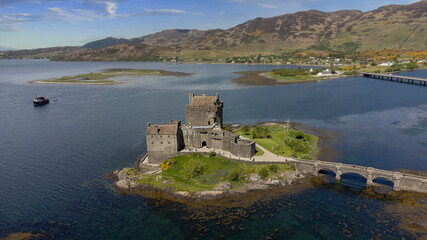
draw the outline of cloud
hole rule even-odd
[[[187,11],[176,9],[145,9],[138,12],[130,13],[118,13],[119,8],[118,4],[129,0],[42,0],[38,1],[32,0],[0,0],[4,6],[14,9],[14,5],[18,3],[37,4],[41,4],[41,8],[45,7],[45,10],[41,12],[37,15],[28,13],[9,13],[4,15],[2,19],[0,15],[0,31],[15,31],[18,29],[18,25],[27,22],[41,21],[52,22],[63,22],[74,23],[82,21],[89,21],[91,22],[97,19],[114,18],[127,18],[151,15],[162,15],[187,14]],[[67,2],[72,3],[73,4],[62,4]]]
[[[155,10],[151,9],[145,9],[145,12],[151,14],[186,14],[186,11],[175,9],[157,9]]]
[[[114,17],[116,15],[117,7],[117,3],[113,2],[111,2],[107,1],[106,3],[105,1],[106,9],[106,10],[110,17]]]
[[[258,6],[260,6],[264,8],[274,9],[278,9],[278,7],[273,5],[267,4],[258,4]]]

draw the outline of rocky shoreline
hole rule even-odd
[[[297,171],[280,173],[280,176],[284,179],[263,179],[257,174],[251,174],[246,177],[246,183],[235,190],[231,183],[227,181],[218,183],[213,190],[206,190],[193,193],[185,191],[175,191],[167,186],[168,180],[159,178],[164,187],[160,188],[144,183],[138,183],[139,178],[129,176],[128,173],[129,168],[125,168],[122,170],[109,173],[107,177],[114,180],[112,186],[117,192],[125,194],[140,194],[145,195],[149,193],[154,193],[158,195],[162,195],[172,200],[188,202],[198,202],[214,200],[228,196],[239,195],[243,195],[249,192],[257,190],[264,190],[275,187],[288,187],[300,182],[306,181],[310,176]],[[158,171],[148,171],[143,174],[157,174],[160,170]]]

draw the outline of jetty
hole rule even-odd
[[[400,82],[404,83],[415,84],[425,86],[427,86],[427,79],[425,78],[421,78],[405,76],[396,75],[388,74],[370,73],[362,72],[363,76],[368,78],[372,78],[384,80]]]

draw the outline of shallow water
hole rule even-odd
[[[397,219],[380,213],[388,203],[360,196],[359,191],[364,186],[360,179],[343,180],[348,189],[337,183],[304,189],[294,194],[283,194],[271,200],[258,202],[251,206],[219,209],[213,217],[233,215],[235,211],[249,212],[245,218],[234,220],[226,226],[216,221],[203,221],[184,218],[198,212],[181,204],[154,200],[140,196],[118,195],[110,188],[111,181],[104,178],[106,173],[132,164],[145,153],[145,131],[147,122],[166,123],[173,119],[184,120],[184,108],[187,103],[189,92],[212,94],[219,92],[224,105],[224,123],[253,123],[272,120],[285,121],[290,117],[291,121],[302,123],[327,133],[328,144],[339,152],[325,160],[356,164],[392,170],[398,169],[427,170],[427,87],[357,77],[318,82],[270,87],[250,87],[233,84],[229,80],[237,76],[232,72],[273,69],[278,66],[268,66],[138,63],[117,62],[105,63],[57,62],[26,60],[0,60],[0,96],[6,100],[0,107],[0,226],[0,237],[16,232],[46,232],[46,237],[69,239],[103,239],[138,238],[183,239],[198,237],[202,233],[193,226],[209,229],[202,237],[209,238],[252,239],[269,237],[298,239],[352,238],[363,239],[377,237],[391,239],[414,237],[398,227]],[[125,84],[105,86],[26,84],[30,81],[122,67],[187,72],[196,74],[184,78],[158,76],[123,78]],[[31,102],[35,93],[59,100],[41,107],[34,107]],[[422,70],[403,74],[427,78],[427,70]]]

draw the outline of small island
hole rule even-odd
[[[149,75],[164,76],[173,76],[180,77],[192,75],[192,73],[174,72],[162,70],[145,70],[137,69],[117,68],[112,69],[108,69],[104,71],[95,73],[90,73],[68,76],[57,78],[42,80],[36,80],[29,83],[50,84],[80,84],[103,85],[109,85],[120,84],[124,82],[112,80],[112,79],[120,77],[129,76],[145,76]]]
[[[222,116],[223,102],[219,102],[219,93],[215,96],[196,96],[190,92],[189,97],[189,103],[185,108],[185,125],[181,125],[181,121],[173,120],[167,125],[155,125],[148,123],[146,132],[147,148],[147,155],[140,160],[137,168],[125,168],[112,174],[115,181],[114,186],[116,190],[126,193],[137,193],[158,192],[172,199],[199,201],[216,199],[227,195],[240,194],[257,189],[264,189],[274,186],[286,186],[309,175],[296,170],[294,165],[286,163],[296,158],[305,159],[315,159],[318,153],[318,137],[299,130],[291,129],[290,123],[265,123],[254,126],[244,125],[233,125],[224,127]]]

